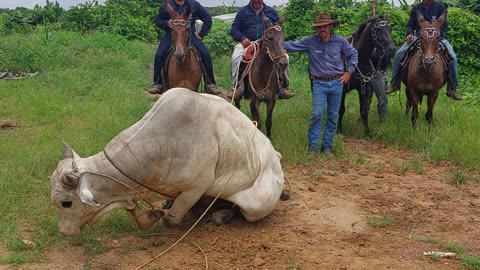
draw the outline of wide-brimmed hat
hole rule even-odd
[[[332,24],[335,26],[339,24],[339,21],[337,20],[332,20],[332,19],[329,13],[321,13],[316,16],[315,23],[310,26],[315,27],[317,27]]]

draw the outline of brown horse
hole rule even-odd
[[[442,14],[438,20],[431,22],[426,21],[420,13],[417,13],[417,17],[420,27],[420,40],[414,51],[410,53],[406,61],[406,65],[402,70],[402,81],[406,86],[407,106],[405,114],[407,115],[411,107],[412,109],[411,120],[414,127],[418,116],[418,104],[422,102],[423,95],[427,96],[428,109],[426,115],[426,120],[429,124],[433,124],[433,108],[439,93],[440,88],[447,82],[448,68],[444,54],[441,54],[439,45],[440,39],[441,28],[445,20],[445,14]]]
[[[257,122],[257,127],[261,129],[259,110],[261,101],[267,104],[266,111],[267,115],[265,123],[267,136],[270,137],[272,124],[272,115],[275,105],[279,88],[285,79],[285,73],[288,63],[286,52],[284,47],[285,41],[285,37],[282,30],[283,18],[273,25],[267,17],[263,15],[262,17],[265,28],[262,38],[254,42],[254,52],[253,59],[246,64],[242,64],[239,73],[239,77],[243,79],[245,87],[244,95],[247,97],[250,96],[250,108],[253,119]],[[235,100],[235,106],[240,109],[240,100]]]
[[[169,89],[175,87],[183,87],[197,92],[202,78],[202,73],[200,57],[198,53],[191,43],[191,31],[189,18],[190,12],[188,8],[181,14],[176,13],[168,2],[166,2],[166,9],[172,19],[171,27],[172,45],[170,53],[167,59],[166,69],[167,68],[165,84],[165,89]]]

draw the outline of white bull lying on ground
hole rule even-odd
[[[148,228],[160,219],[163,212],[142,210],[136,203],[142,199],[141,195],[150,200],[159,197],[152,190],[175,199],[171,208],[163,216],[163,221],[169,224],[178,224],[195,203],[203,196],[215,197],[221,191],[220,197],[239,206],[241,212],[248,221],[256,221],[266,216],[273,210],[281,195],[284,184],[284,176],[280,161],[281,156],[274,148],[271,143],[242,112],[224,100],[215,96],[195,93],[183,88],[175,88],[168,91],[161,97],[142,119],[113,138],[102,152],[86,158],[80,158],[68,145],[64,144],[64,156],[51,176],[51,199],[59,212],[59,229],[64,235],[77,235],[83,225],[94,221],[116,207],[129,210],[141,228]]]

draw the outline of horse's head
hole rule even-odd
[[[172,41],[172,45],[174,48],[174,54],[178,63],[181,64],[184,62],[187,50],[190,45],[190,35],[191,37],[190,28],[190,19],[189,21],[190,9],[188,8],[181,14],[176,13],[171,6],[167,0],[166,5],[166,9],[172,19],[169,23],[169,27],[171,28]]]
[[[420,46],[422,54],[422,63],[423,67],[427,70],[431,70],[437,61],[437,52],[439,48],[439,44],[441,33],[441,28],[445,20],[445,14],[441,15],[438,20],[430,22],[426,21],[422,14],[418,12],[417,17],[420,27]]]
[[[371,37],[376,48],[380,53],[380,57],[386,59],[390,59],[395,54],[396,48],[395,44],[392,38],[391,34],[392,26],[388,23],[387,19],[387,15],[379,15],[371,18],[371,27],[370,25],[371,33]]]
[[[282,30],[282,26],[284,19],[280,19],[277,23],[273,24],[264,14],[262,17],[265,29],[262,39],[267,51],[267,53],[272,61],[273,61],[276,68],[280,68],[281,70],[285,70],[288,64],[286,56],[286,51],[284,47],[285,42],[285,38],[284,34]]]

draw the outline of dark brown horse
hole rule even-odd
[[[286,53],[284,46],[285,42],[285,37],[282,28],[283,18],[273,25],[268,18],[263,15],[262,17],[265,28],[262,38],[254,42],[254,53],[253,58],[249,63],[241,65],[239,77],[243,79],[245,87],[244,95],[251,98],[250,108],[253,120],[257,122],[257,127],[261,130],[261,124],[259,112],[260,103],[263,102],[267,103],[266,114],[267,114],[265,123],[267,136],[270,137],[272,124],[272,115],[275,105],[279,88],[285,79],[285,70],[288,64]],[[240,109],[240,100],[235,100],[235,106]]]
[[[354,72],[351,77],[350,82],[343,87],[342,99],[339,112],[339,118],[337,128],[337,133],[342,133],[342,122],[345,111],[345,98],[347,93],[353,89],[357,89],[359,94],[360,108],[360,113],[366,136],[370,136],[370,131],[368,121],[369,96],[371,96],[371,89],[369,85],[371,79],[376,75],[378,67],[373,65],[371,59],[372,53],[375,47],[380,57],[379,63],[385,58],[391,58],[395,52],[396,48],[391,36],[391,27],[387,20],[387,16],[383,15],[378,15],[370,18],[362,24],[354,34],[352,38],[352,45],[358,50],[358,63]]]
[[[422,15],[418,12],[417,17],[420,27],[420,40],[415,49],[406,60],[406,65],[402,70],[402,81],[406,86],[407,106],[405,114],[407,115],[412,107],[411,121],[414,126],[419,115],[418,104],[422,102],[423,95],[427,96],[428,109],[426,113],[426,120],[429,124],[433,123],[433,108],[439,93],[440,88],[447,82],[448,70],[447,62],[442,53],[439,45],[440,41],[441,28],[445,20],[445,13],[439,19],[433,22],[426,21]]]
[[[172,19],[171,27],[172,45],[170,53],[166,64],[167,72],[166,71],[165,89],[169,89],[175,87],[182,87],[190,89],[197,92],[202,78],[202,72],[200,58],[198,53],[191,43],[191,32],[189,16],[189,9],[186,9],[181,15],[175,12],[168,2],[166,2],[166,9]]]

